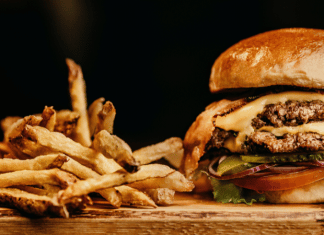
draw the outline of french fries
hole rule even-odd
[[[0,155],[2,158],[6,156],[5,155],[11,154],[12,156],[13,152],[12,150],[8,145],[8,143],[2,142],[0,142]]]
[[[164,158],[166,160],[174,167],[177,169],[179,169],[180,168],[182,159],[184,155],[184,150],[183,148],[179,150],[169,154],[165,155]]]
[[[167,188],[180,192],[189,192],[193,190],[194,186],[194,184],[190,181],[185,178],[180,172],[176,171],[175,171],[170,174],[164,177],[154,178],[149,178],[141,181],[130,183],[128,186],[139,189],[143,190],[146,189]]]
[[[97,127],[99,120],[98,114],[102,111],[103,107],[103,102],[106,100],[102,97],[93,102],[89,107],[88,112],[89,120],[89,124],[90,136],[93,136],[96,132]]]
[[[51,132],[45,128],[38,126],[34,126],[26,125],[20,136],[14,139],[11,139],[11,143],[18,148],[24,153],[29,155],[35,157],[41,153],[47,154],[52,153],[56,153],[60,152],[65,154],[96,171],[100,174],[105,174],[114,172],[118,170],[122,169],[113,159],[109,159],[93,149],[85,147],[60,133],[56,132]],[[28,148],[18,145],[23,142],[32,146]],[[32,151],[28,150],[32,149]]]
[[[56,120],[56,112],[53,107],[49,107],[45,106],[45,107],[42,114],[42,121],[40,122],[40,126],[42,126],[46,128],[51,131],[54,131]]]
[[[43,170],[37,170],[39,171],[31,170],[24,170],[6,173],[0,174],[0,188],[4,188],[16,185],[43,185],[45,184],[58,185],[64,188],[77,182],[77,178],[73,175],[63,171],[56,168],[55,169]]]
[[[53,106],[46,106],[41,114],[30,115],[25,117],[8,117],[1,121],[1,125],[4,135],[4,140],[0,144],[0,201],[28,213],[42,216],[53,215],[67,218],[72,211],[82,209],[93,202],[87,194],[100,195],[113,207],[118,209],[120,206],[147,207],[155,208],[159,205],[169,205],[173,203],[175,191],[187,192],[193,190],[193,183],[185,178],[182,174],[168,166],[155,163],[149,164],[165,157],[175,169],[179,164],[183,155],[182,139],[175,137],[170,138],[160,143],[142,148],[133,152],[130,146],[122,139],[113,133],[116,110],[112,102],[100,98],[94,101],[88,109],[85,84],[81,68],[73,60],[67,59],[66,61],[69,71],[69,89],[71,98],[72,110],[55,110]]]
[[[68,203],[64,205],[57,202],[57,198],[53,197],[44,196],[38,195],[24,191],[14,188],[0,188],[0,204],[7,204],[25,212],[39,216],[54,215],[67,218],[69,217],[69,213],[73,211],[78,210],[84,209],[87,205],[92,203],[91,199],[87,195],[79,198],[74,198]]]
[[[172,137],[160,143],[142,148],[133,152],[133,155],[136,161],[137,160],[142,165],[144,165],[158,160],[162,158],[163,157],[176,152],[182,149],[183,149],[182,139],[176,137]]]
[[[18,120],[9,127],[4,134],[4,142],[9,142],[10,140],[11,139],[16,137],[19,136],[27,124],[33,126],[39,125],[41,123],[42,119],[43,118],[38,116],[32,115],[30,115]]]
[[[100,176],[98,173],[85,166],[74,160],[70,158],[68,158],[68,159],[60,168],[65,171],[69,172],[75,175],[79,178],[82,179],[95,178]],[[108,203],[117,208],[121,206],[122,202],[122,197],[120,193],[114,188],[107,188],[109,189],[104,189],[96,191],[102,196],[102,197],[106,199]]]
[[[21,117],[15,116],[9,116],[1,120],[0,124],[1,128],[4,133],[17,121],[20,119],[22,119]]]
[[[87,106],[85,82],[83,78],[83,74],[80,66],[76,64],[73,60],[69,59],[65,59],[69,70],[69,76],[68,80],[72,106],[73,111],[79,113],[80,117],[78,121],[75,129],[73,138],[78,142],[87,147],[91,145],[89,125],[87,110]]]
[[[164,177],[176,171],[165,165],[155,164],[148,165],[142,166],[140,170],[135,173],[115,172],[116,173],[107,174],[94,178],[90,178],[86,180],[81,180],[72,185],[71,185],[64,190],[59,193],[59,201],[63,202],[68,199],[77,196],[85,195],[96,191],[101,189],[108,188],[128,183],[144,180],[149,178]]]
[[[59,132],[63,134],[68,137],[71,137],[72,133],[75,128],[80,117],[80,115],[76,112],[75,112],[68,110],[61,110],[57,112],[56,118],[56,122],[55,126],[54,131]]]
[[[135,161],[134,157],[132,155],[131,151],[120,138],[117,138],[109,133],[108,131],[104,130],[101,131],[95,135],[95,137],[93,141],[93,145],[94,149],[101,153],[108,158],[111,158],[116,160],[119,165],[120,165],[129,172],[136,172],[138,169],[139,163]]]
[[[174,200],[175,191],[168,188],[157,188],[155,189],[145,189],[144,192],[148,194],[157,205],[165,206],[170,205],[172,205]]]
[[[62,189],[60,187],[52,185],[48,185],[48,183],[45,187],[45,185],[41,188],[36,186],[20,185],[16,185],[12,187],[8,187],[10,188],[14,188],[19,189],[26,192],[42,196],[46,196],[53,197]]]
[[[113,127],[114,121],[116,114],[116,110],[112,102],[108,101],[103,105],[102,109],[98,114],[98,122],[96,130],[98,132],[102,130],[105,130],[112,134],[113,132]]]
[[[18,159],[12,159],[8,158],[0,159],[0,172],[2,173],[18,171],[25,170],[41,170],[50,169],[55,167],[59,168],[58,166],[63,164],[67,159],[67,157],[62,154],[50,154],[48,155],[40,155],[33,159],[22,160]]]
[[[122,204],[125,205],[141,207],[151,207],[156,208],[157,206],[155,203],[149,196],[142,192],[130,187],[126,186],[118,186],[116,188],[119,193],[121,193],[122,200]]]

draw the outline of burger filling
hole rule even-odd
[[[312,101],[288,101],[284,103],[268,104],[263,110],[257,117],[252,120],[252,125],[255,129],[259,129],[265,126],[272,126],[276,127],[289,126],[296,126],[307,123],[311,122],[322,121],[324,120],[324,102],[320,100],[314,100]]]
[[[241,202],[250,203],[264,200],[263,192],[268,191],[287,190],[303,186],[324,178],[324,140],[324,96],[320,94],[307,92],[284,92],[280,94],[273,94],[262,97],[247,104],[240,109],[228,114],[216,117],[215,124],[215,129],[206,149],[214,153],[205,155],[210,157],[211,162],[208,169],[208,173],[213,183],[215,200],[223,202]],[[223,150],[228,151],[225,155]]]

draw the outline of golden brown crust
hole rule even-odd
[[[209,84],[211,92],[217,92],[224,89],[235,88],[265,87],[275,85],[292,85],[296,86],[323,89],[324,85],[324,30],[312,29],[296,28],[294,29],[284,29],[271,31],[260,34],[241,41],[228,49],[220,55],[213,65]]]
[[[190,177],[197,168],[199,159],[205,154],[205,147],[210,139],[215,128],[213,122],[217,115],[221,115],[230,111],[245,104],[245,99],[241,99],[233,101],[224,99],[217,102],[213,102],[213,103],[206,107],[205,111],[200,114],[196,119],[187,132],[185,136],[183,144],[185,151],[180,170],[187,176],[185,177]]]

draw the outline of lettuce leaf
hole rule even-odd
[[[265,196],[264,194],[260,194],[252,190],[241,188],[235,185],[229,181],[220,180],[214,179],[216,178],[209,177],[211,184],[213,188],[213,194],[214,198],[217,202],[228,203],[233,203],[235,204],[240,203],[244,203],[248,205],[252,205],[253,202],[261,202],[265,201]]]

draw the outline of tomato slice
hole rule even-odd
[[[240,187],[250,189],[261,192],[264,191],[271,191],[286,190],[304,186],[324,178],[324,168],[319,167],[317,168],[313,168],[297,172],[285,174],[279,174],[263,176],[258,177],[253,175],[240,178],[233,179],[232,182],[236,185]]]

